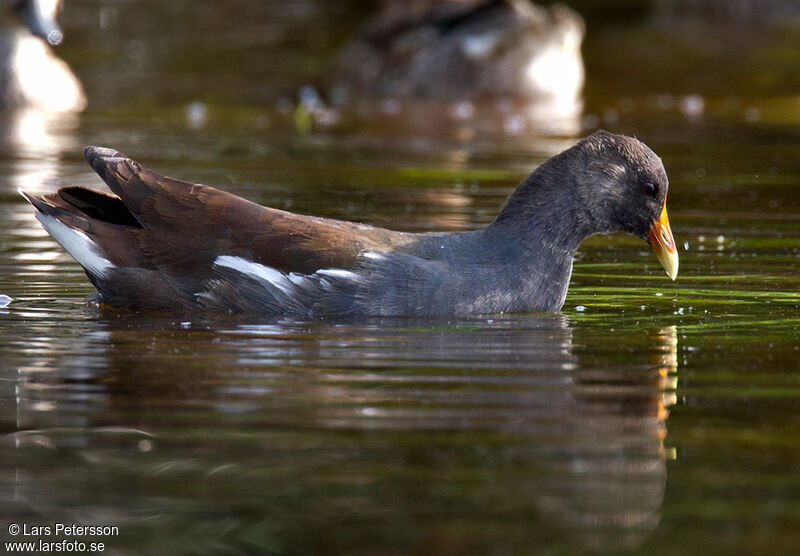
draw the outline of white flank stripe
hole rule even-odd
[[[315,272],[315,275],[325,276],[339,278],[355,281],[361,281],[361,276],[354,272],[342,269],[320,269]]]
[[[309,283],[309,279],[307,275],[303,274],[292,272],[287,275],[291,282],[297,286],[304,287],[308,287]]]
[[[102,278],[106,277],[109,270],[116,266],[103,256],[103,252],[98,245],[94,242],[83,232],[69,227],[52,216],[37,211],[35,215],[42,225],[55,240],[84,268],[91,274]]]
[[[222,255],[215,258],[214,265],[220,266],[232,269],[258,280],[265,281],[271,284],[286,295],[291,295],[294,289],[294,285],[287,275],[282,272],[271,267],[254,262],[237,256]]]

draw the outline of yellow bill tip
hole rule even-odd
[[[666,203],[665,203],[658,221],[654,222],[651,226],[649,232],[649,237],[651,246],[657,258],[663,267],[667,275],[674,281],[678,275],[679,261],[674,239],[671,230],[667,214]]]

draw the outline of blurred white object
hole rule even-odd
[[[7,111],[19,108],[31,108],[53,113],[79,112],[86,107],[86,99],[81,84],[65,62],[54,54],[50,46],[60,43],[63,36],[55,18],[61,0],[24,0],[20,1],[0,0],[0,8],[10,12],[0,19],[0,108]]]

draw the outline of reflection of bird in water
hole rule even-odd
[[[559,536],[577,552],[589,548],[615,553],[643,546],[659,523],[667,484],[669,451],[664,448],[669,406],[673,399],[678,344],[675,326],[635,335],[638,354],[628,360],[598,356],[610,337],[588,326],[578,330],[578,354],[567,317],[551,314],[463,319],[359,319],[352,321],[242,321],[230,316],[177,324],[171,315],[151,317],[102,310],[99,320],[80,334],[67,330],[42,338],[40,330],[31,331],[41,349],[17,374],[15,432],[7,437],[19,466],[3,477],[25,509],[56,520],[61,509],[51,495],[59,484],[74,484],[79,505],[69,508],[84,520],[99,504],[93,481],[66,481],[75,470],[60,459],[31,467],[29,449],[77,447],[90,465],[91,476],[133,476],[143,497],[163,487],[163,472],[192,469],[208,478],[223,469],[228,481],[251,482],[256,469],[266,469],[266,506],[282,508],[270,518],[283,527],[305,514],[318,523],[329,508],[358,507],[342,524],[352,530],[365,515],[374,529],[403,520],[418,538],[433,538],[451,523],[452,507],[464,507],[463,515],[480,515],[491,528],[500,518],[545,546]],[[154,501],[154,508],[180,508],[181,491]],[[137,518],[127,498],[114,508],[124,520]],[[315,527],[307,529],[324,553],[332,542]],[[370,539],[367,552],[386,553],[385,536]],[[176,447],[173,439],[198,428],[207,435],[189,436]],[[319,476],[335,476],[342,488],[333,491]],[[218,446],[200,461],[196,453]],[[304,552],[289,544],[288,553]]]
[[[21,108],[32,108],[52,113],[78,112],[85,108],[86,100],[80,83],[67,65],[53,54],[49,46],[60,43],[62,35],[55,18],[61,0],[26,0],[18,1],[0,0],[6,9],[0,18],[0,108],[6,111]]]
[[[415,98],[443,100],[476,99],[488,97],[503,97],[549,103],[553,109],[562,112],[579,112],[584,73],[580,49],[584,28],[582,17],[564,6],[539,7],[526,0],[464,0],[456,1],[392,3],[363,26],[355,38],[339,54],[335,83],[354,97]]]
[[[575,384],[568,412],[562,408],[559,441],[541,472],[542,481],[537,502],[542,510],[556,519],[586,548],[605,550],[628,550],[640,546],[658,525],[667,482],[667,461],[674,453],[664,445],[670,406],[676,403],[677,331],[673,325],[650,332],[647,336],[650,365],[635,363],[606,366],[578,365],[572,374]]]

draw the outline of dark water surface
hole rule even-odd
[[[410,230],[466,230],[488,223],[521,177],[574,140],[490,122],[445,123],[405,115],[341,116],[339,122],[307,124],[282,99],[307,83],[322,87],[330,54],[356,22],[348,4],[247,2],[102,2],[69,3],[62,16],[67,40],[58,50],[84,82],[91,108],[73,121],[12,114],[0,150],[0,293],[16,298],[0,315],[0,541],[12,540],[7,524],[48,525],[56,522],[118,526],[120,535],[100,537],[108,553],[465,554],[569,554],[580,552],[663,554],[794,554],[800,546],[800,195],[800,119],[798,31],[705,27],[636,21],[592,27],[584,49],[589,72],[584,124],[638,136],[661,154],[671,178],[669,212],[681,259],[679,279],[670,283],[645,243],[628,236],[593,238],[582,247],[563,314],[428,320],[299,321],[147,315],[98,310],[82,301],[92,290],[83,272],[43,231],[15,188],[42,194],[64,184],[101,185],[79,154],[83,144],[112,145],[165,174],[215,185],[270,206]]]

